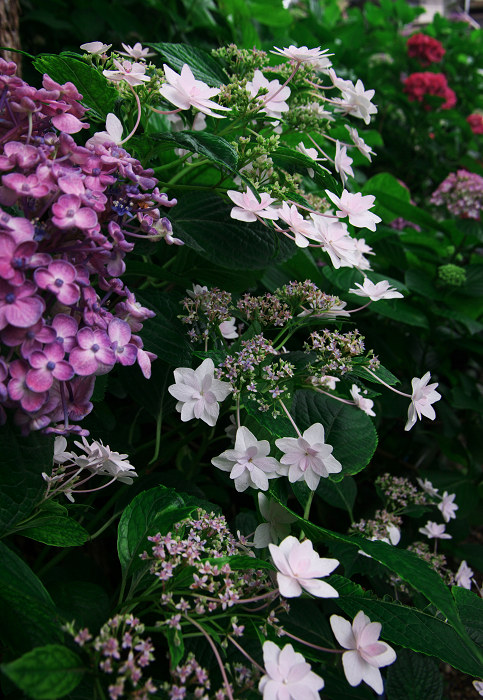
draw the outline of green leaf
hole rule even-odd
[[[174,489],[159,486],[142,492],[135,497],[123,512],[118,527],[118,555],[124,573],[130,569],[134,571],[142,566],[142,561],[138,558],[142,552],[151,548],[147,538],[159,532],[166,534],[174,523],[187,517],[193,510],[195,506],[185,506],[183,499]]]
[[[443,678],[439,671],[437,663],[432,659],[424,657],[409,650],[405,649],[398,652],[396,662],[390,666],[387,672],[387,679],[385,689],[388,700],[424,700],[441,700],[443,692]]]
[[[204,82],[213,87],[218,87],[228,82],[228,77],[215,59],[208,53],[202,49],[186,44],[174,44],[162,42],[156,43],[147,43],[146,45],[152,48],[175,70],[180,72],[184,64],[188,64],[195,78]]]
[[[9,664],[2,664],[2,671],[23,691],[34,700],[53,700],[63,697],[70,692],[78,685],[85,670],[79,656],[65,646],[54,644],[35,648]]]
[[[119,94],[115,87],[99,72],[92,66],[88,64],[79,57],[78,59],[67,55],[40,54],[33,62],[34,67],[41,73],[47,73],[52,79],[61,84],[71,81],[82,95],[82,103],[90,109],[88,116],[104,122],[108,113],[114,111],[114,107]]]
[[[152,287],[136,293],[137,301],[156,312],[156,316],[146,323],[142,332],[145,348],[157,354],[158,358],[155,362],[162,362],[174,367],[189,366],[191,362],[192,349],[187,339],[187,329],[176,316],[182,313],[182,306],[168,297],[165,291]]]
[[[390,642],[430,656],[435,656],[458,669],[473,676],[481,674],[481,664],[460,638],[452,625],[440,617],[436,617],[429,612],[403,605],[397,601],[376,599],[371,592],[364,591],[362,587],[345,578],[333,575],[328,581],[339,591],[339,598],[335,601],[345,613],[353,617],[361,610],[374,622],[382,622],[381,638]]]
[[[357,492],[357,488],[355,480],[351,476],[346,476],[342,481],[336,482],[331,479],[321,479],[316,490],[317,495],[321,497],[324,501],[334,507],[345,510],[352,514],[352,510]]]
[[[48,470],[52,463],[53,449],[54,442],[51,436],[45,436],[38,433],[32,433],[26,437],[21,437],[8,422],[0,430],[2,450],[2,458],[0,466],[0,537],[15,529],[16,524],[27,518],[41,498],[42,494],[45,490],[45,483],[41,477],[41,473]]]
[[[250,270],[262,269],[273,263],[288,260],[295,252],[295,246],[283,236],[257,222],[252,224],[240,222],[229,217],[232,205],[215,194],[191,193],[189,197],[184,197],[172,211],[171,216],[174,234],[199,253],[200,256],[222,267],[237,270],[243,269]]]
[[[294,149],[281,147],[270,155],[275,165],[285,170],[290,173],[297,172],[306,175],[309,168],[314,171],[314,181],[319,187],[328,189],[339,196],[342,190],[341,184],[329,173],[328,173],[317,163],[311,158]]]
[[[78,522],[71,518],[59,516],[42,516],[30,522],[28,526],[18,530],[22,535],[39,542],[53,546],[61,547],[82,546],[89,538],[89,534]]]
[[[25,562],[6,546],[0,543],[0,602],[2,613],[1,637],[7,643],[15,646],[22,651],[29,649],[37,644],[56,641],[62,638],[61,631],[55,620],[56,612],[52,599],[41,582]]]
[[[227,141],[221,137],[204,131],[182,131],[178,132],[161,133],[150,136],[152,139],[158,142],[165,142],[201,155],[207,158],[218,165],[228,168],[231,172],[236,172],[238,160],[238,154],[234,147]]]
[[[423,328],[429,328],[429,324],[426,315],[421,311],[405,302],[397,304],[398,301],[402,301],[397,299],[390,301],[382,300],[377,302],[377,304],[374,308],[374,312],[402,323]]]
[[[469,635],[474,642],[483,649],[483,600],[471,591],[459,586],[453,586],[452,592],[455,599],[459,614],[463,624]]]
[[[180,663],[183,658],[185,651],[184,640],[181,631],[174,629],[165,627],[161,630],[168,643],[170,666],[171,669],[175,669]]]
[[[333,455],[342,465],[342,471],[337,474],[331,474],[330,478],[335,481],[341,481],[347,474],[356,474],[366,467],[373,455],[377,444],[377,434],[370,418],[363,412],[355,407],[348,406],[330,398],[309,390],[300,390],[295,393],[292,405],[291,413],[300,430],[305,430],[318,421],[325,427],[325,442],[333,447]]]
[[[373,195],[373,190],[383,192],[397,198],[402,201],[408,203],[410,202],[410,191],[405,187],[392,175],[388,173],[379,173],[365,182],[362,191],[362,195]],[[382,205],[377,197],[373,209],[374,213],[381,217],[384,221],[390,223],[395,217],[393,212]]]
[[[217,557],[212,557],[201,560],[220,566],[224,564],[229,564],[232,570],[242,570],[265,569],[276,571],[276,567],[271,562],[246,555],[231,555],[233,556]]]

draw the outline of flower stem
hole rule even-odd
[[[208,633],[204,629],[200,624],[185,614],[185,618],[201,631],[203,635],[206,639],[211,647],[223,678],[224,683],[227,695],[229,700],[234,700],[232,692],[231,684],[229,683],[225,668],[219,653],[214,642]]]
[[[265,673],[265,669],[256,662],[235,640],[231,635],[227,635],[227,639],[248,659],[253,666],[257,668],[263,673]]]
[[[134,127],[127,137],[120,141],[118,145],[121,145],[127,142],[136,132],[140,122],[142,112],[140,100],[138,95],[135,91],[133,87],[128,83],[131,91],[135,97],[138,111],[137,118]]]
[[[299,438],[302,438],[302,435],[295,422],[285,405],[282,400],[280,400],[280,404],[282,408],[286,414],[289,420],[293,426]]]
[[[407,398],[412,398],[411,394],[407,394],[398,390],[397,390],[389,385],[380,378],[370,370],[366,367],[363,368],[380,383],[382,384],[395,393],[396,393]]]
[[[345,650],[341,649],[333,649],[320,646],[306,641],[290,633],[283,629],[283,636],[287,636],[294,640],[299,642],[314,649],[329,653],[343,654]]]

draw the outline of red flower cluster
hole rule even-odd
[[[466,120],[469,124],[474,134],[483,134],[483,114],[477,113],[473,113],[466,118]]]
[[[404,92],[406,92],[410,101],[414,101],[423,102],[425,95],[432,95],[441,97],[446,100],[441,106],[442,109],[449,109],[455,106],[457,100],[456,95],[452,89],[448,87],[447,80],[444,74],[440,73],[425,72],[413,73],[404,80]],[[425,103],[424,107],[427,111],[431,110],[431,106]]]
[[[441,61],[446,51],[438,40],[420,33],[416,33],[407,40],[408,53],[409,57],[418,59],[422,66],[427,66],[431,63]]]

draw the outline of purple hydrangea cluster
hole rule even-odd
[[[454,216],[479,220],[481,211],[483,204],[483,177],[474,173],[462,169],[448,175],[431,196],[431,203],[440,206],[445,206]]]
[[[125,269],[124,255],[133,250],[135,239],[174,242],[170,221],[161,214],[160,207],[172,207],[177,203],[158,191],[153,173],[115,143],[77,145],[70,134],[89,126],[80,121],[86,110],[79,102],[82,97],[71,83],[59,85],[45,74],[42,89],[32,88],[15,75],[15,64],[0,60],[0,339],[3,348],[0,357],[0,420],[5,420],[4,406],[16,409],[14,420],[26,432],[42,429],[46,432],[89,434],[72,423],[83,419],[92,409],[91,398],[96,376],[109,372],[116,364],[131,365],[138,362],[145,377],[149,377],[153,354],[144,350],[138,331],[155,312],[142,307],[121,279]]]

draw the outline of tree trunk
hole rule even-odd
[[[0,0],[0,47],[7,47],[15,49],[20,49],[19,21],[19,0]],[[0,56],[9,61],[14,60],[18,66],[17,74],[20,74],[21,54],[4,50],[0,52]]]

